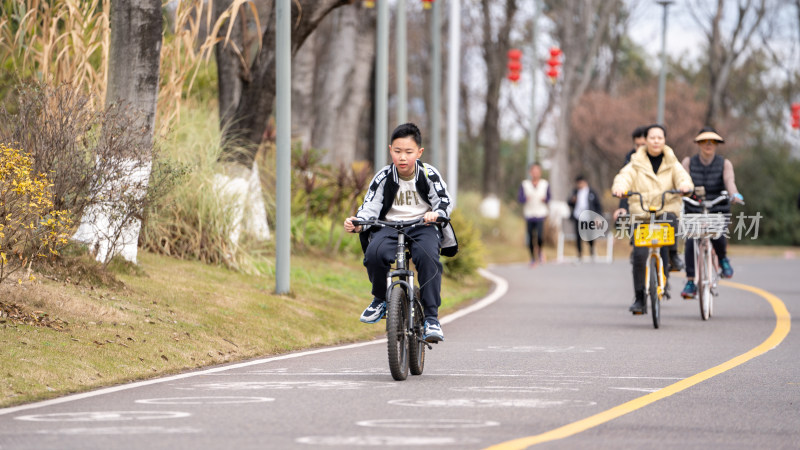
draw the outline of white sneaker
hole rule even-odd
[[[444,340],[443,332],[439,323],[436,319],[426,319],[424,329],[423,340],[430,343],[442,341]]]
[[[387,308],[386,301],[374,298],[372,302],[363,312],[360,318],[360,321],[365,323],[372,324],[377,322],[381,320],[385,314]]]

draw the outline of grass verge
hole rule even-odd
[[[356,258],[345,259],[318,255],[292,255],[292,295],[280,296],[274,294],[273,275],[253,276],[218,267],[141,252],[139,266],[121,265],[114,269],[116,280],[102,280],[90,275],[68,277],[56,275],[19,285],[1,285],[0,351],[3,367],[0,377],[0,408],[126,382],[177,373],[192,369],[311,348],[367,340],[383,335],[381,326],[366,326],[357,319],[370,298],[370,286],[364,269]],[[488,292],[489,283],[480,276],[457,282],[443,279],[443,303],[439,314],[444,315]]]

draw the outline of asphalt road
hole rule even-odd
[[[735,259],[735,282],[769,291],[761,294],[728,285],[721,287],[712,319],[702,322],[697,303],[678,298],[683,279],[673,280],[673,298],[662,307],[662,328],[654,330],[650,316],[633,316],[626,310],[633,297],[628,264],[549,264],[532,269],[520,264],[490,268],[490,272],[507,281],[507,291],[486,307],[443,324],[446,340],[428,352],[424,374],[399,383],[392,380],[388,370],[385,343],[380,341],[243,363],[19,407],[0,410],[0,449],[286,449],[383,447],[388,448],[525,448],[539,438],[538,448],[593,449],[800,448],[800,339],[780,307],[785,304],[791,317],[800,317],[800,260]]]

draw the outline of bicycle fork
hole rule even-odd
[[[663,297],[666,280],[666,276],[662,268],[663,263],[659,255],[655,252],[650,252],[647,263],[645,267],[645,296],[646,298],[649,294],[650,266],[651,268],[650,260],[654,259],[657,272],[656,277],[657,275],[656,291],[659,302]]]
[[[406,292],[408,316],[405,331],[408,338],[412,333],[418,342],[422,342],[431,350],[432,346],[415,333],[410,332],[414,329],[415,311],[414,305],[421,300],[416,298],[414,287],[414,272],[407,269],[408,262],[406,256],[405,241],[405,237],[401,232],[398,237],[396,256],[396,269],[389,272],[387,276],[387,290],[386,299],[391,298],[390,294],[395,286],[400,285]],[[398,280],[393,280],[396,276]]]

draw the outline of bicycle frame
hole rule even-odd
[[[421,310],[422,308],[420,300],[415,294],[414,283],[415,273],[407,268],[409,248],[407,248],[404,233],[398,231],[398,237],[396,251],[396,259],[395,268],[389,271],[387,275],[387,287],[386,298],[388,299],[392,290],[395,286],[400,285],[405,291],[408,299],[409,313],[407,329],[413,329],[414,323],[414,310],[413,306],[416,302]],[[397,278],[397,280],[392,279]]]
[[[661,247],[674,244],[674,228],[670,223],[667,228],[663,229],[668,233],[672,233],[672,242],[662,236],[661,238],[649,240],[643,238],[641,243],[636,236],[633,243],[638,247],[648,247],[648,254],[645,265],[644,291],[645,303],[649,297],[651,303],[652,315],[654,328],[660,328],[660,305],[665,295],[666,287],[666,275],[664,269],[664,263],[661,257],[660,252]],[[650,206],[647,208],[644,207],[642,194],[637,192],[627,192],[627,196],[638,195],[642,210],[648,212],[650,217],[650,226],[654,225],[657,213],[664,209],[666,194],[683,194],[679,191],[673,190],[669,190],[662,193],[661,198],[661,206],[657,208]],[[651,278],[655,275],[654,286],[651,286]],[[654,267],[657,272],[656,274],[651,273],[651,267]],[[649,227],[647,232],[652,232]],[[651,290],[655,287],[655,293]]]
[[[386,294],[387,304],[386,322],[387,332],[387,346],[390,370],[393,378],[398,381],[406,380],[409,370],[412,375],[421,375],[423,371],[425,348],[432,349],[431,345],[423,339],[423,308],[419,294],[414,282],[415,272],[409,268],[410,248],[403,230],[428,225],[424,220],[405,222],[394,222],[372,219],[368,220],[352,220],[353,226],[367,225],[392,228],[397,231],[397,238],[395,264],[387,273],[387,290]],[[439,222],[446,222],[450,219],[440,218]]]
[[[663,267],[663,261],[660,254],[660,247],[649,247],[647,262],[645,266],[645,298],[647,298],[649,294],[649,283],[646,281],[650,279],[650,262],[654,259],[657,270],[657,281],[656,286],[657,290],[656,293],[659,301],[661,301],[665,292],[666,276]]]
[[[695,268],[694,281],[697,287],[697,295],[699,302],[701,317],[704,321],[709,319],[713,313],[713,297],[718,296],[718,263],[711,243],[712,235],[708,230],[701,227],[699,236],[691,237],[694,242],[694,254]],[[715,205],[730,199],[726,191],[722,191],[721,195],[712,201],[705,200],[705,191],[701,186],[696,190],[701,198],[699,202],[689,198],[684,198],[684,202],[702,208],[702,217],[709,216],[709,210]]]

